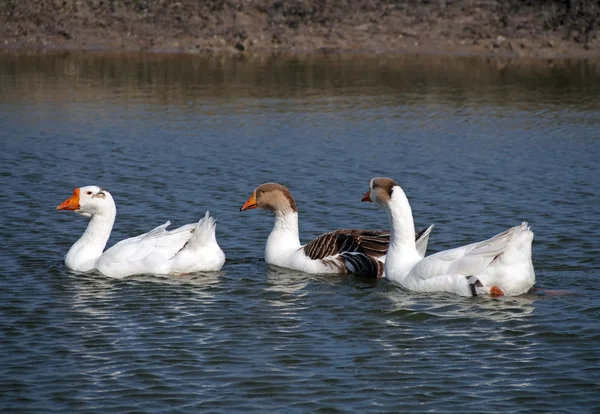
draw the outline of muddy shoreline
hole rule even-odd
[[[573,57],[600,57],[600,3],[583,1],[449,0],[392,2],[380,0],[289,1],[235,0],[228,1],[100,0],[57,0],[40,2],[36,0],[6,0],[0,4],[0,49],[64,50],[110,50],[250,55],[279,53],[300,54],[316,52],[374,54],[409,53],[431,53],[459,55],[492,55],[506,57],[550,58]]]

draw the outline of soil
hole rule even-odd
[[[600,56],[600,1],[570,0],[305,0],[45,0],[1,0],[0,5],[0,48],[11,49],[120,50],[145,50],[163,52],[256,54],[272,53],[355,52],[374,54],[380,53],[427,52],[450,54],[479,54],[534,57],[583,57]]]

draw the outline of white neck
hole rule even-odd
[[[416,248],[415,239],[415,232],[412,211],[408,200],[402,189],[398,185],[393,189],[391,201],[384,206],[389,218],[390,226],[390,243],[385,264],[386,274],[402,274],[407,275],[410,269],[421,259]]]
[[[280,258],[291,250],[298,250],[301,246],[299,237],[298,222],[298,213],[290,210],[285,211],[274,211],[275,222],[272,230],[267,240],[265,251],[265,258],[266,262],[271,264],[280,265]]]
[[[84,272],[94,269],[97,260],[102,254],[111,232],[116,215],[116,208],[113,208],[93,216],[90,221],[86,230],[79,240],[70,248],[65,258],[65,264],[71,269]]]

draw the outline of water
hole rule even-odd
[[[172,55],[0,54],[0,199],[2,248],[0,252],[0,410],[4,412],[392,412],[415,411],[456,412],[597,412],[600,408],[600,289],[598,255],[600,228],[600,86],[597,62],[496,62],[483,59],[403,56],[383,58],[349,57],[221,59]],[[409,293],[386,281],[374,282],[354,277],[311,275],[268,267],[261,256],[273,219],[264,211],[238,211],[257,184],[273,180],[289,186],[299,205],[301,238],[306,241],[323,232],[342,227],[386,228],[385,213],[360,201],[374,175],[394,177],[410,197],[418,228],[436,223],[429,245],[432,252],[489,237],[526,219],[535,229],[534,256],[538,290],[518,298],[465,298],[444,294]],[[198,220],[207,209],[218,218],[217,237],[228,258],[221,272],[180,277],[136,276],[120,280],[68,271],[61,259],[87,225],[86,219],[54,209],[79,185],[98,184],[113,192],[119,212],[109,245],[171,220],[174,226]]]

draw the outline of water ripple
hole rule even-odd
[[[600,222],[597,82],[578,64],[556,68],[506,67],[501,77],[495,66],[471,60],[368,64],[341,61],[304,63],[195,61],[187,58],[103,58],[65,57],[7,57],[0,79],[3,92],[0,102],[0,171],[5,197],[0,197],[1,220],[0,345],[0,409],[4,412],[191,412],[308,412],[486,411],[593,412],[600,404],[598,388],[600,287],[596,257]],[[469,298],[408,292],[390,282],[332,275],[310,275],[267,266],[262,258],[273,218],[261,211],[238,212],[255,186],[269,180],[289,185],[297,200],[303,241],[328,230],[347,227],[386,228],[385,213],[360,203],[372,175],[393,175],[409,195],[418,227],[436,223],[429,245],[432,252],[489,237],[527,219],[533,226],[537,289],[518,298]],[[198,220],[209,209],[218,219],[217,236],[228,257],[221,272],[174,277],[142,275],[119,280],[69,271],[62,262],[65,253],[87,224],[82,218],[54,211],[76,186],[97,183],[113,192],[120,211],[109,245],[169,220],[178,225]],[[553,84],[553,76],[571,81]]]

